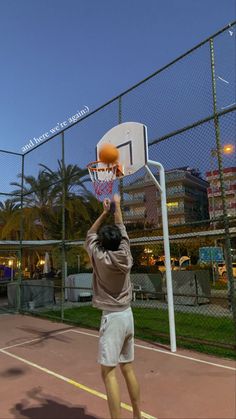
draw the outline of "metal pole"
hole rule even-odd
[[[212,91],[213,99],[214,119],[215,130],[216,144],[216,151],[218,160],[219,176],[221,191],[222,204],[223,212],[223,217],[225,233],[225,259],[227,271],[229,292],[229,297],[232,309],[235,328],[235,337],[236,335],[236,302],[234,296],[234,283],[232,263],[229,223],[227,212],[227,208],[225,192],[224,177],[222,158],[221,151],[222,153],[222,149],[220,137],[220,132],[219,119],[217,111],[217,104],[216,85],[215,70],[214,47],[213,40],[211,37],[210,42],[211,70],[212,80]]]
[[[175,319],[174,312],[173,289],[172,285],[171,262],[169,241],[168,218],[166,200],[165,172],[163,166],[159,162],[148,160],[145,167],[147,171],[156,185],[160,192],[161,196],[162,223],[163,228],[164,250],[165,256],[166,278],[167,285],[168,307],[170,339],[171,352],[176,352],[176,342]],[[147,165],[152,165],[158,168],[160,176],[160,185],[157,180]]]
[[[213,151],[212,149],[210,158],[211,174],[211,183],[210,181],[211,186],[212,200],[213,218],[213,229],[215,232],[216,227],[215,222],[215,206],[214,187],[213,170],[213,160],[212,162],[213,155]],[[213,285],[215,285],[215,273],[213,256],[211,250],[211,264],[213,280]],[[214,238],[214,244],[216,248],[216,241]]]
[[[63,131],[61,135],[62,137],[62,243],[61,250],[62,262],[61,260],[62,265],[62,269],[61,290],[61,319],[63,322],[64,318],[64,309],[65,287],[66,264],[65,247],[65,200],[66,198],[65,193],[66,195],[65,186],[65,162],[64,141],[64,133]]]
[[[121,210],[123,214],[124,202],[124,195],[123,182],[123,178],[120,178],[119,181],[119,189],[121,201],[120,203],[121,205]],[[121,124],[122,122],[122,96],[120,96],[118,100],[118,104],[119,108],[118,113],[118,124]]]
[[[22,245],[23,237],[24,226],[23,223],[23,200],[24,180],[24,155],[22,155],[21,179],[21,193],[20,214],[20,239],[19,260],[20,264],[19,269],[19,277],[17,283],[17,310],[18,312],[21,308],[21,296],[22,276],[22,272],[23,252],[23,243]]]
[[[210,162],[211,170],[211,182],[212,196],[212,200],[213,218],[213,230],[217,229],[216,228],[215,221],[216,216],[215,213],[215,200],[214,191],[215,193],[213,174],[214,169],[213,168],[213,156],[215,156],[217,155],[212,153],[216,153],[216,150],[211,150]]]
[[[77,255],[78,261],[78,274],[80,271],[80,255]]]

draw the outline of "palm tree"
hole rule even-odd
[[[21,198],[21,192],[23,195],[23,204],[29,207],[34,207],[41,208],[49,204],[50,204],[50,193],[51,187],[49,179],[47,175],[42,171],[40,171],[37,178],[31,175],[22,177],[24,181],[23,183],[23,187],[21,191],[21,184],[17,182],[11,182],[11,186],[15,186],[20,189],[18,189],[12,192],[17,197],[13,200],[16,202],[20,202]],[[19,174],[18,177],[21,178],[21,174]]]
[[[6,201],[2,202],[0,202],[0,234],[2,239],[5,238],[11,240],[15,240],[19,238],[19,231],[20,227],[19,220],[19,204],[14,203],[11,199],[7,199]]]
[[[42,225],[36,219],[36,214],[33,208],[23,208],[21,212],[19,204],[14,204],[14,202],[7,202],[8,200],[4,203],[0,202],[0,231],[1,239],[10,240],[20,240],[20,235],[21,223],[23,223],[23,240],[40,240],[44,238],[44,231]]]
[[[81,195],[83,193],[88,191],[84,184],[91,181],[88,172],[87,168],[83,169],[76,165],[68,164],[70,165],[64,165],[62,160],[58,160],[58,168],[55,172],[46,165],[40,164],[43,169],[42,173],[46,175],[47,178],[52,186],[51,194],[55,199],[61,203],[61,201],[64,185],[65,198],[66,200],[72,197]]]
[[[93,222],[98,216],[101,212],[101,204],[97,200],[90,192],[87,192],[82,195],[78,196],[74,196],[66,200],[65,222],[66,226],[65,230],[66,236],[65,238],[70,240],[83,238]],[[62,220],[61,207],[58,203],[58,205],[52,208],[48,208],[44,215],[42,217],[42,221],[48,238],[61,239],[62,235]]]
[[[31,240],[40,238],[45,239],[53,238],[59,240],[62,236],[62,218],[63,186],[64,184],[65,204],[65,210],[66,238],[72,239],[82,237],[90,226],[92,222],[98,215],[101,207],[96,198],[86,188],[85,183],[91,181],[87,169],[82,169],[76,165],[63,165],[62,161],[58,161],[58,170],[54,171],[45,165],[40,164],[41,169],[37,178],[33,176],[24,176],[23,195],[24,211],[23,209],[24,225],[24,240],[32,233]],[[16,195],[15,202],[20,202],[21,184],[13,181],[11,184],[19,188],[13,192]]]
[[[24,233],[24,239],[26,240],[28,236],[33,235],[29,238],[32,240],[42,238],[47,239],[44,229],[44,225],[42,222],[42,216],[52,204],[51,195],[51,187],[49,179],[47,175],[42,171],[40,171],[37,178],[31,175],[25,176],[23,178],[23,187],[21,190],[21,184],[17,182],[13,182],[10,184],[17,187],[20,188],[12,192],[16,197],[12,200],[19,203],[21,200],[21,191],[23,196],[23,214],[22,212],[24,227],[23,229]],[[21,178],[21,173],[17,176]]]
[[[100,214],[101,212],[101,204],[92,193],[87,191],[82,195],[69,200],[67,209],[69,207],[67,222],[67,229],[68,227],[67,236],[68,239],[79,239],[84,238],[86,234],[91,225]]]
[[[57,236],[61,237],[62,227],[61,208],[63,201],[63,195],[64,193],[65,205],[65,222],[66,238],[74,238],[78,229],[84,222],[88,221],[89,218],[83,196],[89,193],[85,185],[86,182],[91,182],[87,169],[81,169],[79,166],[70,164],[65,166],[62,161],[58,159],[58,169],[54,171],[48,167],[42,164],[39,165],[44,169],[43,172],[47,177],[51,185],[51,190],[50,194],[53,205],[53,212],[49,212],[47,215],[51,222],[47,222],[48,233],[54,237]]]

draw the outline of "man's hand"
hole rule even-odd
[[[105,213],[107,213],[111,210],[110,209],[111,202],[109,198],[105,198],[103,202],[103,209]]]
[[[105,198],[103,202],[103,211],[102,213],[93,224],[91,228],[89,230],[90,233],[97,233],[97,232],[104,221],[107,217],[110,211],[110,205],[111,203],[109,198]]]

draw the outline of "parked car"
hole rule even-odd
[[[175,271],[182,270],[186,269],[190,264],[191,262],[189,257],[187,256],[181,256],[179,260],[176,258],[171,258],[171,269]],[[161,272],[165,272],[166,271],[165,264],[165,257],[160,257],[160,259],[155,262],[155,264]]]
[[[219,274],[222,278],[222,279],[226,281],[227,279],[227,271],[226,264],[224,263],[219,263],[218,266],[218,270]],[[233,277],[235,277],[236,279],[236,262],[234,262],[232,263],[233,269]]]

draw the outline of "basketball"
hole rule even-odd
[[[119,152],[117,148],[112,144],[108,143],[104,143],[101,147],[99,151],[99,160],[107,164],[111,164],[116,163],[119,157]]]

